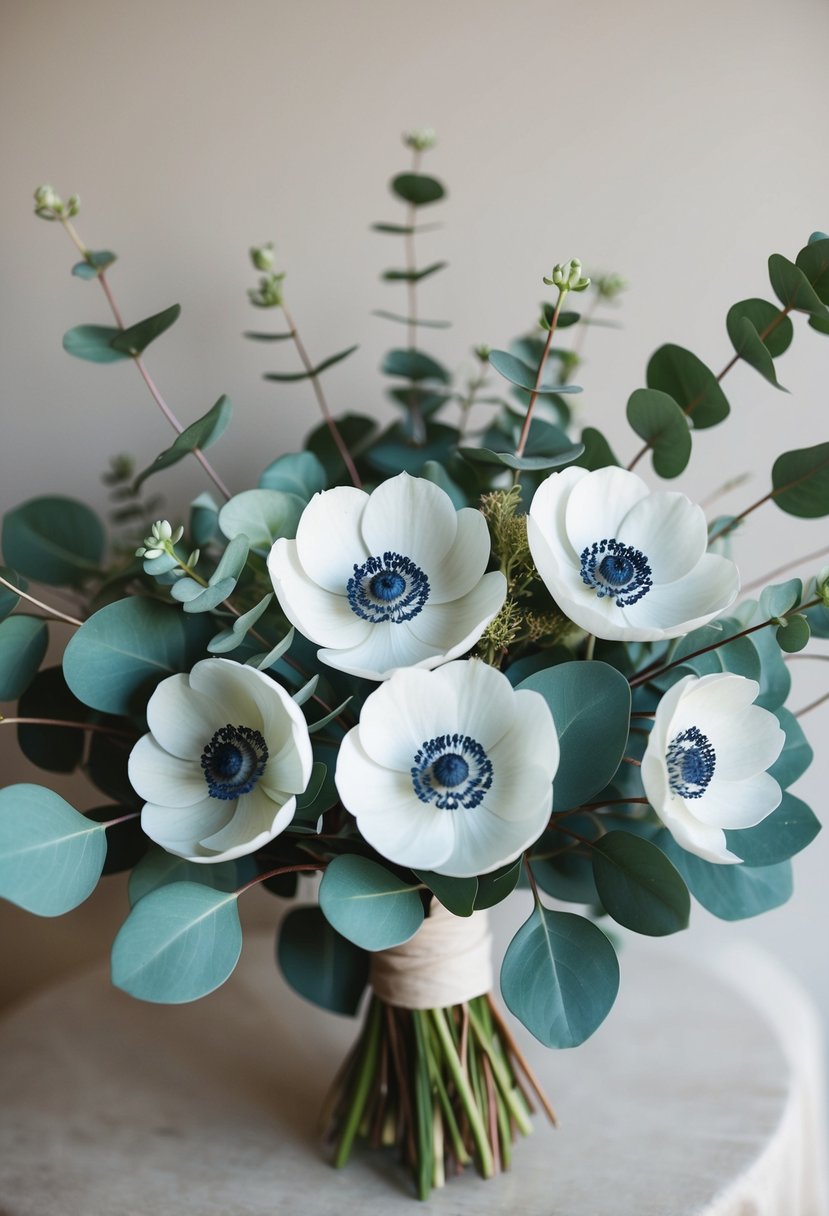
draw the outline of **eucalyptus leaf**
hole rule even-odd
[[[250,547],[246,534],[238,534],[232,538],[210,578],[208,584],[212,587],[226,580],[237,581],[245,567]]]
[[[231,401],[223,395],[204,416],[193,423],[180,433],[172,445],[159,455],[134,481],[134,490],[138,489],[148,477],[172,466],[197,449],[204,450],[219,439],[229,424],[232,413]]]
[[[176,304],[118,332],[111,340],[110,345],[114,351],[137,357],[158,337],[173,325],[180,315],[181,309],[180,305]]]
[[[372,310],[372,315],[408,326],[414,324],[415,327],[439,329],[443,329],[450,328],[452,323],[449,321],[441,320],[413,319],[407,316],[382,309]]]
[[[522,863],[522,858],[518,858],[516,861],[487,874],[478,877],[478,887],[475,899],[475,910],[480,910],[492,907],[503,901],[516,887],[520,879]]]
[[[35,678],[48,646],[48,628],[46,622],[40,618],[16,613],[0,621],[0,701],[16,701],[25,691]]]
[[[195,1000],[213,991],[227,979],[235,967],[241,952],[242,938],[236,894],[217,891],[201,883],[175,882],[152,890],[135,904],[115,939],[112,950],[112,981],[115,986],[140,999],[156,1003],[177,1004]]]
[[[782,705],[773,710],[785,735],[785,741],[783,749],[775,762],[768,771],[771,776],[785,789],[791,785],[803,775],[812,763],[814,753],[796,717]]]
[[[342,477],[345,468],[343,460],[326,423],[322,421],[305,439],[306,448],[316,455],[325,468],[327,484],[336,485]],[[357,414],[347,414],[337,419],[337,426],[341,436],[352,457],[356,458],[368,445],[372,437],[377,433],[378,427],[376,420],[369,416]]]
[[[656,473],[663,478],[673,478],[683,472],[691,456],[692,440],[686,415],[674,399],[666,393],[653,389],[638,389],[631,394],[627,406],[627,419],[633,430],[648,443],[652,450],[653,467]]]
[[[107,249],[100,251],[87,251],[84,260],[72,266],[71,274],[85,280],[90,280],[96,278],[117,260],[116,255]]]
[[[579,467],[592,471],[605,467],[618,466],[619,462],[602,432],[592,427],[585,427],[581,433],[581,442],[585,451],[573,462]]]
[[[648,387],[665,393],[676,401],[696,429],[707,428],[723,421],[729,412],[729,404],[714,374],[696,355],[684,348],[673,344],[666,344],[659,348],[650,359],[647,369],[646,382]]]
[[[501,990],[507,1007],[544,1046],[560,1048],[577,1046],[595,1031],[607,1015],[615,1001],[619,984],[619,966],[613,947],[599,928],[581,916],[547,909],[537,904],[532,914],[514,937],[505,954],[501,971]]]
[[[335,931],[316,906],[294,908],[285,917],[280,926],[277,950],[277,960],[285,979],[299,995],[314,1004],[335,1013],[350,1015],[355,1014],[368,981],[369,955]]]
[[[514,453],[497,451],[484,447],[475,448],[462,447],[457,450],[464,458],[475,464],[492,465],[500,465],[514,470],[540,472],[558,468],[575,462],[584,450],[582,444],[572,444],[557,455],[517,457]]]
[[[445,197],[445,190],[442,184],[436,179],[430,176],[418,173],[408,172],[396,175],[390,183],[391,190],[400,198],[407,202],[416,206],[428,205],[438,201]]]
[[[804,270],[781,255],[775,253],[769,257],[768,265],[770,281],[775,294],[787,309],[805,312],[820,319],[829,316],[826,306],[811,284]]]
[[[824,442],[811,447],[789,451],[777,458],[772,469],[772,497],[777,506],[789,514],[803,518],[817,518],[829,514],[829,442]]]
[[[326,489],[327,483],[325,469],[318,457],[311,452],[306,451],[283,455],[275,460],[264,470],[259,479],[259,488],[286,492],[295,495],[307,503],[314,495]]]
[[[289,340],[295,338],[292,331],[272,333],[249,331],[244,331],[243,336],[252,340],[266,342],[272,342]]]
[[[788,793],[784,793],[781,803],[772,813],[754,827],[726,832],[727,847],[750,867],[761,867],[772,866],[785,861],[799,852],[811,842],[821,829],[821,825],[809,807],[799,799]]]
[[[707,861],[682,849],[663,828],[653,840],[671,860],[685,880],[691,893],[701,905],[718,918],[728,921],[750,918],[786,903],[792,892],[792,875],[790,861],[783,861],[772,865],[750,868],[744,865],[715,863]]]
[[[218,515],[219,507],[210,493],[204,491],[193,500],[190,510],[190,532],[193,543],[198,547],[206,547],[218,534]]]
[[[0,896],[37,915],[51,917],[70,911],[84,901],[94,889],[101,875],[106,853],[105,832],[103,826],[87,819],[52,790],[32,784],[14,784],[0,790]]]
[[[0,565],[0,575],[10,587],[0,584],[0,621],[8,616],[20,602],[21,597],[17,594],[17,590],[25,591],[27,586],[26,580],[21,577],[17,572],[8,567]]]
[[[317,377],[327,370],[345,359],[358,349],[358,345],[353,345],[348,348],[328,357],[309,371],[304,370],[296,373],[265,373],[263,378],[270,381],[287,383],[296,382]]]
[[[105,546],[105,531],[97,515],[81,501],[57,496],[43,496],[26,501],[7,514],[3,519],[2,543],[5,561],[24,576],[49,585],[74,585],[99,572]]]
[[[759,611],[762,619],[781,617],[801,602],[803,590],[802,581],[796,577],[783,583],[768,586],[762,591],[759,602]]]
[[[578,661],[559,664],[529,676],[517,688],[540,693],[551,711],[559,740],[561,755],[553,786],[553,810],[560,811],[579,806],[609,783],[621,763],[628,737],[631,699],[629,683],[619,671],[605,663],[595,660],[589,663]]]
[[[320,885],[319,900],[321,910],[331,925],[346,938],[362,948],[373,951],[390,948],[411,938],[424,920],[423,906],[416,887],[404,881],[378,863],[353,854],[346,854],[335,858],[329,863]]]
[[[387,270],[382,275],[383,281],[394,282],[418,282],[442,270],[449,264],[445,261],[438,261],[418,270],[398,269]]]
[[[242,535],[246,536],[252,549],[262,552],[268,552],[275,540],[283,536],[293,540],[305,503],[298,495],[270,489],[251,489],[237,494],[222,506],[219,512],[218,521],[222,533],[229,539]]]
[[[256,875],[256,864],[249,856],[222,862],[196,863],[172,855],[154,845],[135,867],[130,876],[128,886],[129,899],[131,907],[151,892],[163,886],[181,882],[200,883],[220,892],[229,893],[236,891]]]
[[[112,345],[113,340],[123,332],[116,327],[88,324],[82,324],[71,329],[64,334],[62,342],[64,350],[75,357],[95,363],[110,363],[130,358],[129,353],[118,349]]]
[[[468,917],[473,912],[478,891],[478,879],[474,877],[468,878],[449,877],[431,872],[414,870],[414,875],[426,886],[445,908],[455,916]]]
[[[825,305],[829,303],[829,237],[821,233],[815,233],[810,239],[809,244],[799,252],[796,259],[796,265],[805,275],[818,297]]]
[[[226,654],[238,648],[244,641],[248,633],[267,609],[273,599],[273,593],[268,593],[252,608],[235,619],[230,630],[224,630],[211,639],[207,646],[208,651],[213,654]]]
[[[212,611],[231,596],[236,586],[236,580],[232,578],[224,578],[203,588],[192,580],[184,578],[174,583],[171,589],[172,596],[183,603],[184,611],[192,614]],[[192,594],[194,587],[197,593]]]
[[[781,650],[787,653],[796,653],[804,649],[810,640],[810,628],[808,618],[803,614],[796,614],[787,618],[786,622],[778,626],[775,632],[776,640]]]
[[[686,885],[675,867],[660,849],[647,840],[624,831],[613,830],[593,843],[593,866],[597,890],[603,907],[614,920],[635,932],[652,936],[668,935],[686,928],[689,922],[690,896]]]
[[[399,348],[387,352],[380,370],[387,375],[406,378],[413,381],[436,380],[442,383],[449,383],[450,375],[447,369],[434,359],[421,351],[411,349]]]
[[[501,350],[491,350],[489,357],[489,363],[497,372],[510,382],[525,390],[542,394],[566,394],[581,393],[582,387],[575,385],[558,385],[542,384],[536,389],[537,370],[532,369],[509,352]]]
[[[254,656],[246,661],[249,665],[255,666],[259,670],[268,670],[275,666],[280,659],[288,652],[295,638],[295,631],[293,625],[284,637],[266,654]]]
[[[51,772],[72,772],[80,763],[84,754],[85,731],[74,726],[60,726],[22,723],[17,726],[18,743],[23,754],[37,766]],[[19,701],[18,713],[22,718],[46,719],[50,718],[79,724],[87,720],[90,711],[68,689],[60,667],[47,667],[38,673]]]

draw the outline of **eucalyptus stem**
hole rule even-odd
[[[516,457],[522,458],[529,435],[532,417],[542,382],[545,368],[563,302],[568,293],[559,289],[559,295],[552,316],[544,348],[538,366],[534,387],[530,397],[524,421],[515,452]],[[516,470],[514,476],[514,485],[520,480],[520,470]]]
[[[317,374],[311,361],[292,315],[282,301],[281,308],[301,361],[311,381],[312,387],[326,425],[341,457],[354,487],[361,490],[362,484],[353,459],[331,412]]]
[[[787,562],[764,575],[742,586],[741,590],[744,592],[752,590],[758,587],[767,585],[778,576],[796,567],[816,560],[829,554],[829,546],[824,546],[819,549]]]
[[[78,628],[82,627],[83,622],[41,601],[4,578],[0,575],[0,583],[16,595],[29,602],[46,612],[50,618],[61,620]]]
[[[77,729],[133,739],[138,739],[138,732],[109,726],[102,724],[50,718],[32,717],[6,717],[0,714],[0,725],[34,725]]]
[[[149,374],[139,353],[131,356],[153,398],[172,427],[180,435],[185,429],[165,401]],[[106,277],[105,270],[97,270],[96,276],[101,286],[119,329],[124,330],[126,326]],[[199,448],[194,448],[193,453],[226,501],[231,498],[232,494]],[[68,217],[59,215],[62,226],[84,259],[90,266],[90,251],[85,245]]]
[[[798,718],[815,709],[829,700],[829,691],[795,712],[794,717]]]
[[[407,276],[407,331],[408,349],[413,355],[417,347],[417,280],[413,277],[416,271],[415,240],[415,231],[417,208],[415,202],[408,202],[406,214],[404,240]],[[412,430],[412,439],[416,445],[421,446],[425,443],[426,435],[425,424],[419,406],[416,383],[412,382],[408,404]],[[420,168],[421,152],[418,148],[413,148],[412,173],[417,174]]]

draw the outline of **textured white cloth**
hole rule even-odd
[[[450,913],[435,899],[431,903],[430,914],[413,937],[399,946],[372,954],[370,968],[370,983],[376,995],[389,1004],[411,1009],[439,1008],[459,1004],[488,992],[493,988],[492,942],[487,911],[477,912],[468,917],[458,917]]]

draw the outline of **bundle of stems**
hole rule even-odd
[[[358,1137],[373,1147],[395,1146],[412,1173],[419,1199],[427,1199],[432,1188],[445,1185],[446,1178],[472,1164],[485,1179],[509,1168],[514,1140],[533,1131],[529,1113],[535,1110],[531,1092],[555,1126],[555,1113],[489,993],[455,1006],[424,1010],[396,1007],[372,995],[364,1025],[330,1092],[323,1117],[334,1152],[334,1166],[344,1167]]]

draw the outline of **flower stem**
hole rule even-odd
[[[330,410],[319,380],[297,328],[295,321],[283,301],[281,307],[301,361],[311,381],[312,387],[325,422],[355,488],[362,489],[362,483],[352,457]]]
[[[769,585],[770,581],[796,567],[815,560],[829,554],[829,547],[823,547],[817,550],[787,562],[764,575],[742,586],[741,590],[744,592],[752,590],[758,587]]]
[[[535,383],[530,399],[515,453],[518,458],[522,457],[528,440],[533,413],[540,389],[547,360],[563,302],[568,292],[559,289],[559,295],[552,316],[546,342],[538,366]],[[514,475],[513,484],[517,484],[520,479],[520,470],[516,470]]]
[[[428,1014],[434,1026],[444,1054],[444,1058],[451,1074],[474,1140],[479,1157],[481,1173],[484,1178],[490,1178],[494,1172],[494,1160],[479,1107],[475,1101],[468,1076],[461,1066],[460,1060],[445,1020],[445,1010],[431,1009]]]
[[[335,1168],[341,1168],[346,1164],[359,1128],[366,1102],[373,1079],[378,1055],[381,1007],[377,998],[373,996],[370,1008],[355,1091],[352,1103],[345,1118],[344,1126],[334,1161]]]
[[[83,622],[55,608],[48,605],[17,587],[11,582],[0,576],[0,583],[15,594],[45,611],[50,617],[66,622],[78,628],[82,626]]]
[[[236,890],[235,894],[239,896],[259,883],[271,878],[287,873],[306,871],[320,871],[326,869],[326,863],[299,863],[278,867],[258,875]]]

